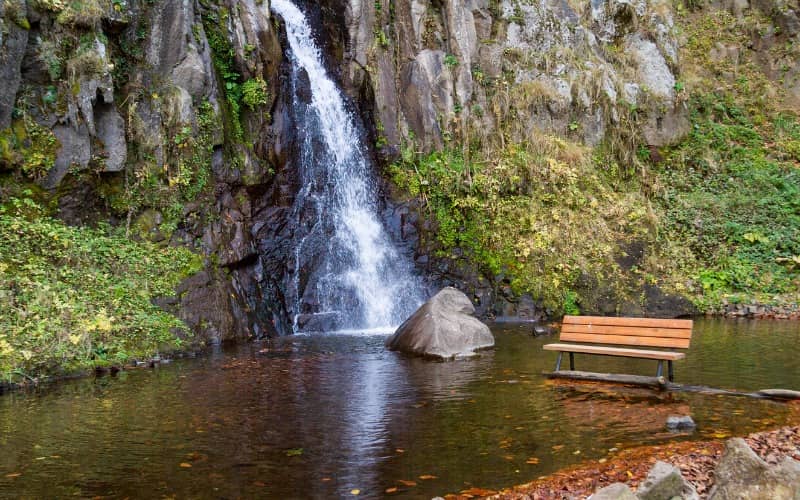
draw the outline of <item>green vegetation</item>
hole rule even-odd
[[[221,7],[216,10],[208,10],[202,15],[203,25],[212,53],[212,60],[217,73],[222,80],[223,87],[226,99],[226,139],[230,142],[242,143],[244,139],[244,132],[241,121],[242,104],[247,105],[251,110],[269,103],[269,94],[266,82],[262,77],[245,80],[237,69],[235,59],[235,51],[225,31],[230,14],[225,7]]]
[[[157,352],[180,347],[188,334],[181,321],[152,304],[153,297],[172,295],[179,280],[200,269],[201,262],[198,256],[185,249],[168,247],[162,248],[146,242],[132,242],[106,226],[97,229],[69,227],[45,214],[43,208],[29,197],[14,198],[0,207],[0,376],[0,381],[19,382],[31,377],[121,363],[133,358],[144,358]]]
[[[213,150],[214,136],[219,127],[218,116],[211,104],[206,101],[199,106],[196,127],[183,123],[176,123],[171,132],[172,139],[165,145],[169,161],[163,166],[158,164],[153,156],[145,152],[139,152],[138,161],[128,169],[123,186],[118,183],[105,184],[101,186],[101,193],[113,209],[121,215],[138,213],[147,208],[154,208],[162,211],[165,219],[160,230],[167,233],[174,229],[182,215],[184,204],[195,200],[204,193],[211,177],[211,158]]]
[[[46,0],[40,3],[44,3],[47,9],[59,12],[57,19],[58,23],[66,26],[87,29],[94,29],[99,27],[102,17],[109,11],[110,3],[106,0],[64,0],[63,2],[52,0]]]
[[[555,137],[542,136],[536,142],[508,145],[497,153],[471,151],[468,162],[461,151],[448,150],[421,157],[406,149],[402,160],[390,169],[395,182],[413,195],[421,197],[438,223],[436,237],[440,256],[447,256],[456,248],[462,249],[486,276],[503,276],[517,293],[529,292],[554,310],[575,312],[577,297],[571,290],[582,273],[600,277],[609,275],[616,267],[613,257],[618,244],[635,237],[646,238],[651,224],[644,200],[635,193],[615,192],[594,163],[590,149]]]
[[[693,99],[692,131],[685,141],[670,150],[667,159],[658,171],[663,189],[657,199],[663,211],[663,231],[673,242],[669,261],[675,266],[669,275],[690,277],[696,284],[686,291],[693,292],[702,309],[717,307],[722,301],[771,303],[783,300],[796,300],[800,284],[800,274],[795,263],[800,257],[800,172],[790,146],[800,138],[800,124],[795,116],[782,113],[771,115],[761,126],[755,125],[753,115],[740,107],[744,103],[734,95],[709,93]]]
[[[529,134],[530,124],[518,117],[556,98],[538,82],[514,85],[487,85],[488,110],[503,127],[488,133],[479,126],[470,132],[470,143],[463,137],[450,138],[445,151],[419,156],[409,146],[391,170],[395,182],[408,193],[421,198],[438,224],[428,237],[441,256],[464,255],[488,277],[507,279],[516,293],[530,293],[557,312],[576,313],[584,301],[585,283],[599,283],[632,300],[642,284],[659,284],[663,289],[689,297],[703,311],[716,311],[726,302],[774,304],[796,303],[800,298],[800,121],[794,111],[782,109],[782,82],[768,79],[754,56],[744,50],[754,33],[768,33],[771,20],[754,10],[740,20],[725,11],[682,12],[682,30],[687,42],[683,50],[681,79],[674,88],[689,109],[691,128],[684,140],[653,155],[638,133],[644,107],[633,107],[615,124],[609,121],[605,141],[593,151],[560,138]],[[644,257],[629,271],[620,270],[616,261],[633,241],[645,245]],[[797,61],[798,48],[791,44],[775,44],[768,57],[776,61]],[[713,52],[721,43],[740,48],[731,59]],[[595,102],[605,109],[622,104],[602,102],[602,92],[593,91]],[[579,132],[580,123],[570,120],[564,133]]]
[[[781,108],[783,90],[779,82],[769,80],[754,57],[714,57],[712,51],[720,44],[744,48],[754,33],[763,33],[772,21],[754,10],[741,20],[724,11],[710,11],[682,14],[687,44],[682,55],[687,80],[680,85],[690,91],[691,131],[681,143],[664,151],[664,163],[652,167],[658,176],[654,200],[661,214],[659,246],[664,250],[657,271],[677,290],[692,297],[702,310],[715,310],[724,302],[780,304],[800,300],[800,270],[796,264],[800,254],[800,171],[796,146],[800,141],[800,122],[797,115]],[[769,57],[777,61],[797,58],[796,48],[788,45],[771,48]]]
[[[269,95],[266,82],[260,77],[245,81],[242,87],[242,102],[252,110],[254,110],[258,107],[268,104],[269,100]]]
[[[459,62],[456,56],[452,54],[447,54],[444,58],[444,64],[448,67],[454,68],[455,67],[459,65]]]
[[[38,180],[43,178],[54,165],[56,152],[59,147],[58,141],[51,130],[39,125],[26,113],[22,113],[21,117],[13,121],[12,125],[7,129],[0,131],[0,166],[8,168],[17,168],[31,180]]]

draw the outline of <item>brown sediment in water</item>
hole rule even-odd
[[[485,498],[496,500],[530,500],[586,498],[598,489],[617,482],[625,483],[634,489],[643,481],[656,461],[661,460],[678,467],[686,479],[694,485],[701,498],[706,498],[714,483],[713,471],[722,455],[724,448],[724,440],[711,440],[670,443],[663,445],[637,447],[621,451],[611,458],[582,463],[539,478],[531,482],[498,491],[474,488],[455,494],[444,495],[448,499]],[[790,426],[751,434],[744,439],[756,453],[769,464],[777,464],[786,456],[800,461],[800,426]]]

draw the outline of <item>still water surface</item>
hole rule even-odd
[[[800,420],[795,406],[746,398],[683,393],[660,395],[648,390],[548,382],[540,373],[553,368],[555,353],[541,351],[541,345],[555,340],[530,337],[527,327],[494,326],[497,348],[477,359],[446,363],[427,362],[383,350],[384,336],[344,335],[296,336],[219,351],[200,359],[177,361],[153,370],[134,370],[112,377],[65,382],[37,393],[16,393],[0,397],[0,498],[86,497],[267,498],[342,497],[360,489],[359,498],[383,497],[387,488],[398,487],[396,497],[423,498],[476,486],[494,488],[525,482],[571,464],[614,454],[608,449],[727,434],[742,434]],[[796,322],[699,320],[687,359],[676,363],[676,382],[746,390],[777,387],[800,390],[800,325]],[[576,355],[577,368],[654,374],[655,362]],[[692,436],[667,433],[663,423],[670,414],[692,414],[699,428]]]

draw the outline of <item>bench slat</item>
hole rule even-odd
[[[677,348],[688,348],[690,343],[689,339],[655,337],[648,337],[621,335],[602,335],[562,332],[560,336],[560,341],[624,345],[654,347]]]
[[[603,335],[624,335],[650,337],[679,338],[684,339],[690,339],[692,335],[692,329],[658,328],[653,327],[651,328],[624,326],[583,325],[568,324],[564,324],[561,331],[569,333],[581,333]]]
[[[563,318],[562,324],[583,324],[617,326],[651,327],[691,329],[693,326],[693,320],[669,319],[639,318],[617,317],[579,316],[570,316],[568,315]]]
[[[673,361],[685,358],[685,353],[662,351],[657,351],[634,349],[594,346],[567,344],[562,344],[548,344],[543,346],[544,350],[567,352],[581,353],[640,358]]]

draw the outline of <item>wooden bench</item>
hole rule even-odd
[[[661,377],[663,372],[663,362],[668,361],[668,381],[673,381],[673,361],[685,358],[685,353],[665,350],[649,350],[619,346],[671,348],[688,349],[691,340],[693,320],[584,316],[565,316],[563,320],[560,341],[577,342],[582,344],[555,343],[543,346],[544,350],[559,351],[555,371],[559,372],[563,353],[569,353],[570,370],[574,370],[574,353],[640,358],[658,360],[658,364],[656,377]],[[614,346],[598,346],[589,344],[610,344]]]

